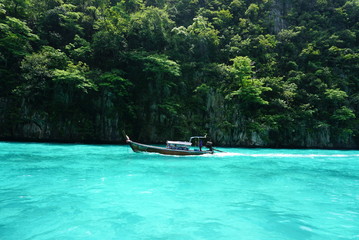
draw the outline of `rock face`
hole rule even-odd
[[[201,117],[204,121],[199,122],[195,120],[200,113],[189,111],[186,116],[181,116],[191,129],[181,135],[177,130],[179,121],[174,120],[180,116],[174,116],[171,120],[159,111],[159,107],[155,104],[145,111],[140,112],[137,117],[139,121],[127,122],[123,112],[107,97],[96,99],[90,104],[97,109],[93,114],[85,113],[61,114],[61,108],[56,114],[39,109],[32,105],[27,104],[25,100],[21,102],[15,102],[5,98],[0,98],[0,139],[43,141],[116,143],[125,141],[121,131],[126,129],[134,139],[145,142],[162,143],[168,139],[181,140],[186,139],[191,135],[204,134],[203,129],[206,129],[207,133],[217,146],[266,147],[299,148],[344,148],[351,149],[359,147],[356,142],[350,135],[337,135],[328,127],[324,127],[315,129],[300,122],[294,124],[295,127],[282,126],[279,130],[270,126],[262,125],[258,128],[252,128],[253,120],[243,115],[235,104],[228,104],[222,95],[212,88],[207,94],[207,100],[203,110],[205,114]]]
[[[268,147],[297,148],[334,148],[353,149],[358,148],[357,142],[349,135],[338,135],[328,127],[316,128],[311,127],[300,122],[296,123],[294,128],[283,126],[279,131],[274,129],[270,126],[263,125],[258,130],[248,127],[251,123],[251,119],[245,118],[240,112],[237,107],[226,104],[223,96],[212,90],[208,95],[207,108],[209,115],[210,122],[209,127],[210,131],[210,135],[215,143],[226,146]]]
[[[91,119],[84,115],[83,117],[75,116],[72,118],[55,118],[48,113],[43,111],[39,111],[22,103],[21,108],[16,111],[13,109],[14,103],[6,99],[1,99],[0,104],[1,117],[0,118],[1,128],[0,137],[3,139],[45,141],[86,142],[105,142],[110,143],[123,142],[122,130],[124,125],[121,121],[122,117],[118,112],[114,112],[109,111],[113,106],[112,101],[107,101],[103,106],[102,112],[108,114],[98,114]],[[357,148],[355,141],[350,137],[340,136],[336,136],[327,128],[318,129],[315,131],[299,124],[296,129],[284,129],[275,135],[269,126],[262,126],[261,131],[254,131],[248,127],[249,120],[244,118],[233,106],[228,105],[221,95],[212,90],[208,95],[206,108],[208,114],[205,126],[213,142],[218,146],[267,147],[304,148]],[[163,115],[157,115],[153,113],[149,117],[142,115],[147,118],[141,122],[149,123],[145,126],[139,126],[134,123],[127,129],[134,129],[139,128],[146,133],[141,133],[131,130],[135,134],[134,138],[142,141],[159,143],[171,138],[176,139],[176,133],[173,127],[170,126],[171,122]],[[194,134],[203,134],[203,132],[198,133],[188,133],[189,135]],[[163,125],[168,127],[159,127]],[[152,109],[156,109],[155,105]],[[192,113],[189,113],[189,118]]]
[[[271,12],[271,19],[273,19],[273,32],[276,34],[280,32],[281,30],[287,28],[284,18],[286,15],[288,10],[292,7],[291,5],[291,1],[285,0],[275,0],[272,5]]]
[[[0,110],[1,112],[0,122],[1,126],[0,138],[5,139],[21,140],[42,141],[78,142],[121,142],[123,139],[119,124],[120,118],[118,112],[110,115],[104,114],[99,114],[91,118],[87,115],[75,114],[72,116],[54,116],[53,112],[50,113],[42,110],[39,110],[32,106],[27,105],[23,102],[19,108],[16,103],[2,98]],[[110,104],[104,108],[111,108]]]

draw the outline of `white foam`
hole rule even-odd
[[[289,158],[307,158],[326,157],[336,157],[340,158],[347,157],[359,157],[359,154],[347,154],[349,155],[343,154],[291,154],[271,153],[254,154],[246,153],[239,153],[227,152],[225,153],[215,153],[214,156],[221,157],[239,156],[248,157],[270,157]]]

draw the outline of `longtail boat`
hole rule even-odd
[[[134,152],[144,152],[157,153],[167,155],[194,155],[213,154],[212,142],[207,142],[206,145],[207,150],[202,150],[203,146],[202,147],[202,142],[207,136],[195,136],[190,138],[189,142],[185,141],[166,141],[166,147],[161,147],[149,145],[144,144],[132,141],[126,134],[126,141],[130,146]],[[192,140],[197,140],[198,146],[194,148],[191,148],[192,144]]]

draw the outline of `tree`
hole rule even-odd
[[[3,4],[0,2],[0,80],[0,89],[1,95],[11,95],[11,91],[20,83],[18,82],[19,76],[19,69],[20,63],[23,58],[32,51],[32,46],[31,44],[35,42],[39,39],[37,35],[32,32],[25,22],[17,18],[9,16]]]
[[[57,69],[65,69],[67,65],[69,60],[66,54],[59,50],[53,48],[49,46],[44,46],[41,50],[25,57],[21,63],[22,81],[18,86],[15,91],[18,96],[25,97],[29,101],[34,101],[37,103],[45,102],[42,100],[50,101],[52,94],[53,84],[52,80],[54,76],[54,71]]]
[[[162,52],[168,48],[169,40],[170,36],[170,32],[174,25],[173,21],[169,19],[167,12],[161,9],[154,7],[148,7],[143,10],[135,13],[131,15],[131,19],[129,25],[129,30],[127,38],[130,49],[144,49],[148,51],[155,51]]]
[[[215,29],[213,25],[203,16],[199,16],[194,18],[192,24],[186,28],[182,26],[175,28],[172,30],[175,34],[175,45],[181,45],[183,44],[188,47],[186,48],[186,52],[181,52],[187,56],[191,56],[191,59],[198,59],[201,61],[206,62],[210,61],[210,58],[214,58],[216,52],[216,48],[220,42],[218,35],[219,31]],[[191,55],[187,54],[193,54]]]
[[[83,36],[84,29],[81,23],[85,13],[77,11],[77,6],[70,4],[63,4],[47,11],[41,19],[40,21],[41,27],[41,33],[43,34],[43,38],[47,40],[49,44],[55,47],[60,48],[73,41],[75,35]]]
[[[264,84],[263,79],[257,79],[253,78],[253,67],[251,61],[248,57],[237,57],[233,59],[232,58],[233,64],[230,68],[229,66],[229,71],[232,75],[233,81],[232,87],[239,89],[231,90],[226,96],[227,99],[238,99],[239,105],[243,107],[246,111],[254,111],[257,105],[265,105],[269,102],[265,100],[261,96],[263,92],[272,90],[271,88],[263,86]]]
[[[27,26],[25,22],[13,17],[5,16],[6,17],[0,20],[0,52],[3,57],[6,65],[16,62],[23,57],[32,50],[31,42],[38,40],[38,36],[32,33],[32,30]]]
[[[79,61],[76,65],[71,62],[69,62],[65,70],[57,69],[55,69],[53,73],[53,79],[55,83],[60,85],[64,87],[68,92],[79,91],[84,93],[88,93],[89,90],[96,90],[97,86],[93,83],[93,81],[89,79],[86,75],[89,71],[89,70],[88,66],[84,63]]]

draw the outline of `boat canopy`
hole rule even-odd
[[[192,142],[192,139],[206,139],[207,138],[206,134],[205,136],[192,136],[189,141],[190,142]]]
[[[167,141],[167,144],[176,145],[190,146],[193,144],[191,142],[181,141]]]

